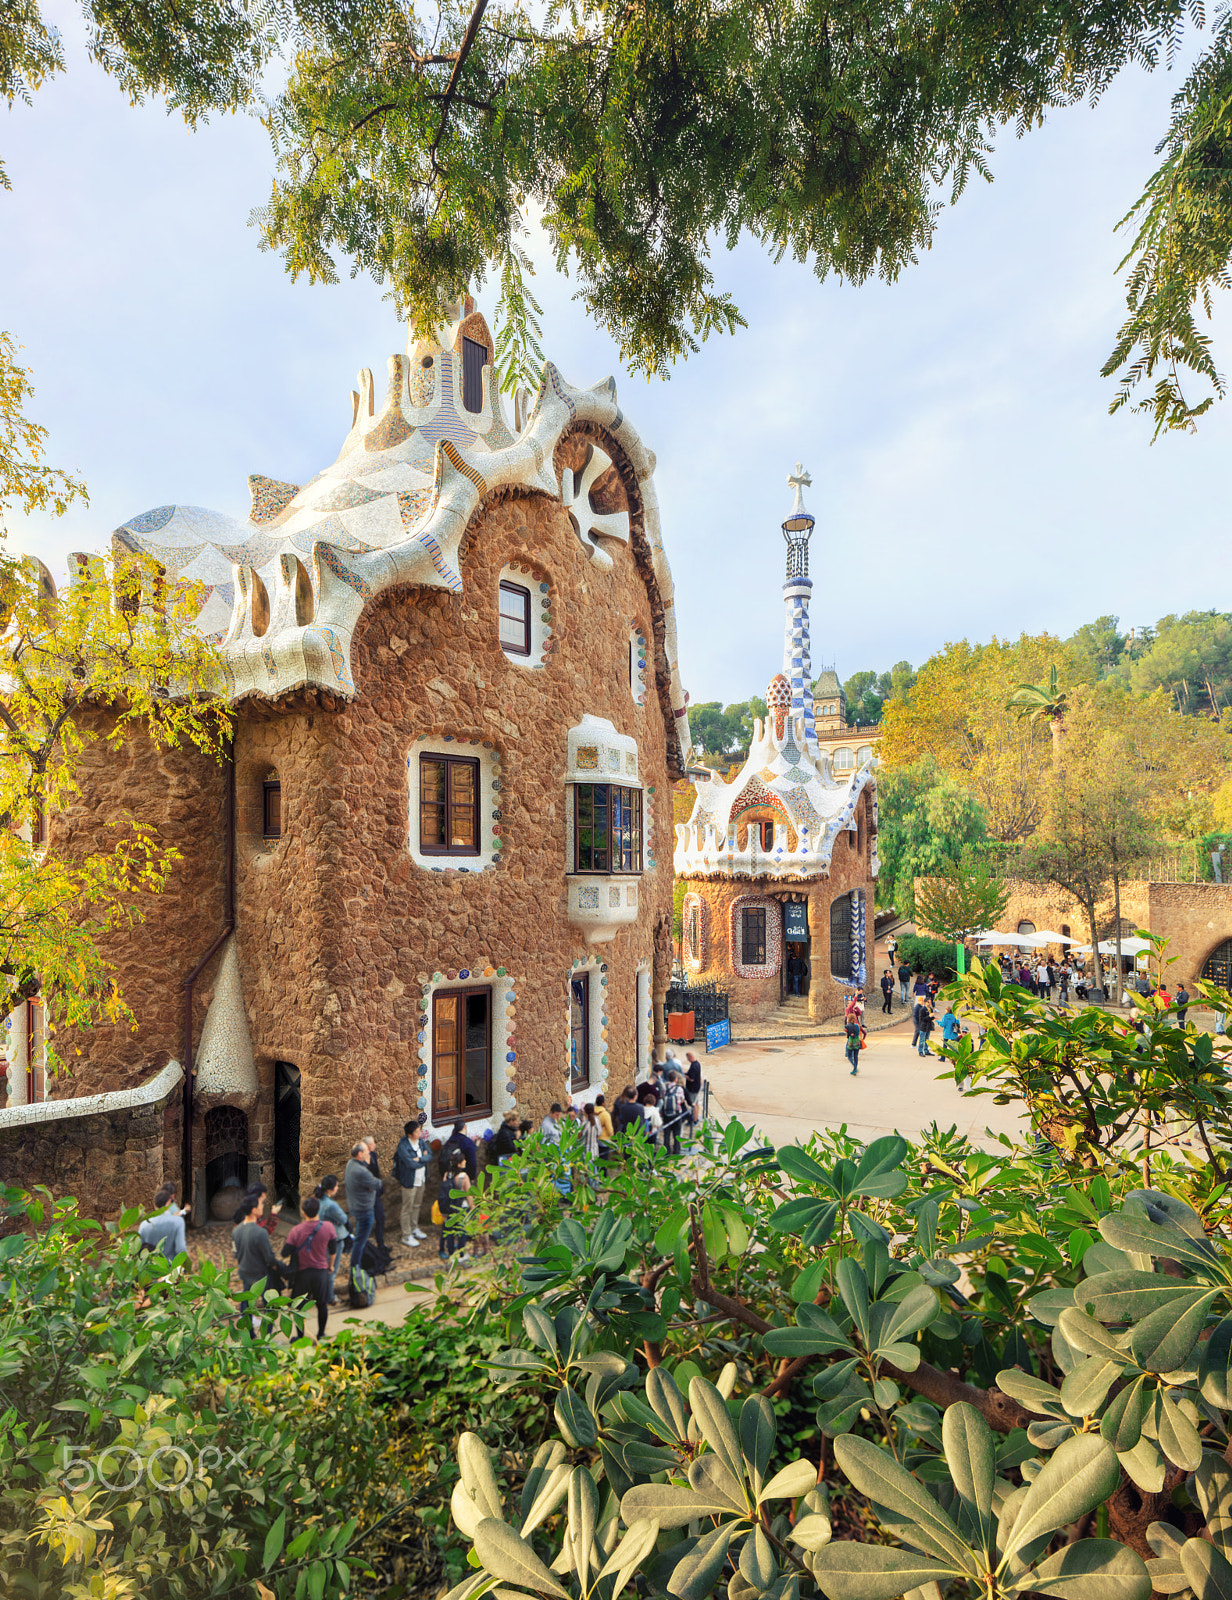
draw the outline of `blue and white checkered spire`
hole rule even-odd
[[[783,591],[786,607],[783,673],[791,689],[790,717],[803,712],[806,743],[815,753],[816,745],[812,692],[809,611],[812,584],[808,576],[808,547],[815,520],[803,504],[802,489],[811,485],[811,476],[797,462],[795,472],[786,480],[795,491],[795,500],[791,513],[781,526],[788,548],[786,580]]]

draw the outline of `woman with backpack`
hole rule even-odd
[[[452,1217],[470,1207],[467,1193],[471,1187],[471,1181],[466,1170],[467,1163],[464,1151],[455,1147],[448,1155],[446,1175],[442,1183],[437,1203],[442,1216],[441,1259],[447,1261],[457,1253],[459,1264],[464,1264],[470,1259],[463,1249],[466,1239],[465,1233],[450,1225]]]
[[[314,1190],[314,1196],[319,1202],[319,1216],[333,1225],[337,1243],[333,1257],[327,1298],[330,1306],[336,1303],[336,1276],[338,1267],[345,1253],[349,1252],[350,1244],[349,1230],[346,1213],[338,1201],[338,1178],[332,1174],[326,1174]]]
[[[317,1342],[324,1337],[328,1316],[329,1298],[333,1277],[330,1267],[330,1257],[337,1252],[337,1238],[334,1225],[319,1216],[321,1203],[314,1194],[302,1202],[303,1220],[291,1229],[281,1252],[290,1259],[292,1268],[292,1293],[301,1299],[313,1301],[317,1308],[318,1319]]]

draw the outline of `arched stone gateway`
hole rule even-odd
[[[1203,980],[1215,983],[1226,989],[1232,988],[1232,939],[1225,939],[1210,952],[1205,961],[1201,975]]]

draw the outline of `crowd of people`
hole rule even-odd
[[[311,1306],[317,1310],[317,1339],[324,1337],[330,1308],[337,1303],[337,1278],[344,1259],[348,1262],[348,1300],[353,1310],[370,1304],[377,1275],[387,1270],[392,1257],[385,1243],[384,1185],[374,1135],[355,1142],[341,1179],[328,1173],[300,1203],[301,1219],[288,1232],[278,1255],[273,1242],[283,1202],[268,1205],[268,1186],[255,1180],[243,1193],[232,1219],[232,1253],[247,1305],[265,1291],[292,1294],[307,1317]],[[682,1132],[695,1127],[702,1087],[702,1065],[692,1051],[683,1065],[670,1052],[665,1063],[653,1063],[645,1083],[624,1088],[609,1111],[604,1093],[581,1105],[554,1103],[537,1127],[514,1110],[505,1114],[497,1130],[484,1132],[489,1159],[502,1164],[530,1139],[559,1147],[566,1124],[577,1127],[587,1163],[608,1159],[615,1135],[635,1129],[670,1156],[680,1152]],[[429,1237],[421,1225],[429,1174],[437,1165],[440,1183],[430,1219],[441,1226],[440,1257],[466,1263],[467,1230],[462,1220],[479,1172],[479,1145],[459,1119],[437,1152],[424,1126],[408,1121],[394,1153],[392,1172],[401,1192],[399,1235],[405,1249],[418,1249]],[[174,1185],[164,1185],[154,1194],[154,1211],[137,1229],[143,1245],[173,1261],[187,1249],[186,1222],[190,1207],[177,1205]]]

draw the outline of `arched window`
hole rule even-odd
[[[1232,940],[1225,940],[1209,954],[1202,971],[1202,979],[1216,984],[1225,989],[1232,988]]]
[[[1034,935],[1036,931],[1036,926],[1031,920],[1019,920],[1016,931],[1021,935]],[[1025,953],[1032,948],[1029,944],[1024,944],[1019,946],[1020,953]]]
[[[282,808],[280,780],[276,772],[271,772],[262,782],[262,837],[267,840],[276,840],[282,836]]]
[[[832,901],[830,911],[830,968],[832,976],[850,981],[852,966],[852,933],[851,898],[848,894],[837,897]]]
[[[873,748],[869,745],[863,745],[856,751],[856,758],[861,767],[873,759]]]

